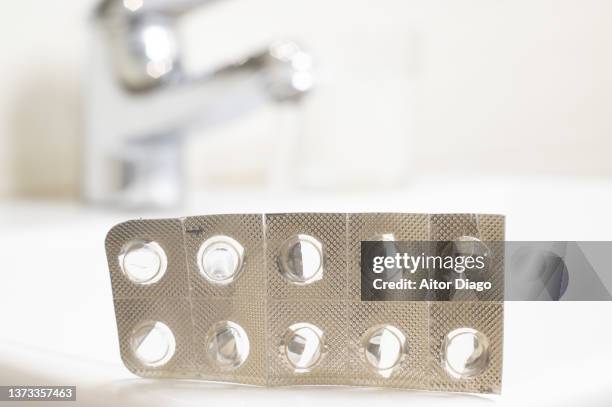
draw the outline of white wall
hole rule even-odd
[[[0,196],[19,193],[66,195],[74,192],[77,178],[77,168],[79,131],[80,75],[86,42],[84,31],[85,23],[84,19],[89,8],[89,1],[75,0],[64,0],[60,2],[44,2],[32,0],[5,2],[1,5],[0,19],[0,77],[2,81],[0,96]]]
[[[185,33],[191,56],[188,64],[194,69],[240,55],[274,38],[297,38],[317,56],[320,85],[300,112],[289,113],[270,107],[235,123],[206,131],[208,137],[194,137],[188,149],[190,181],[196,188],[210,183],[259,184],[270,180],[270,160],[283,169],[283,160],[269,158],[278,148],[278,137],[291,140],[299,133],[298,150],[291,150],[289,163],[304,184],[352,185],[356,178],[363,181],[370,174],[412,176],[434,172],[551,173],[612,176],[612,118],[612,2],[604,0],[473,1],[338,0],[231,0],[213,5],[186,20]],[[66,0],[59,2],[24,0],[4,4],[0,19],[0,35],[2,91],[0,95],[0,194],[75,195],[78,182],[81,74],[87,67],[86,16],[92,1]],[[384,166],[374,158],[385,155]]]

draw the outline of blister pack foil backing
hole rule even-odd
[[[502,241],[504,237],[504,217],[499,215],[467,214],[341,213],[291,213],[211,215],[174,219],[134,220],[115,225],[107,235],[106,249],[112,285],[121,356],[127,368],[139,376],[162,378],[185,378],[273,386],[300,385],[341,385],[386,387],[459,392],[500,393],[502,377],[503,301],[361,301],[360,241],[390,238],[408,241],[455,240],[466,236],[484,241]]]

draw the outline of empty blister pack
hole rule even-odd
[[[361,295],[361,242],[368,240],[427,241],[451,241],[467,237],[483,241],[503,241],[505,220],[500,215],[446,214],[437,215],[388,213],[292,213],[288,214],[244,214],[199,216],[178,219],[134,220],[114,226],[105,240],[112,285],[122,359],[129,370],[143,377],[188,378],[272,386],[295,385],[340,385],[393,387],[428,390],[499,393],[501,386],[503,321],[503,301],[434,302],[416,298],[408,300],[363,301]]]

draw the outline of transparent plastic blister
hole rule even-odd
[[[466,239],[501,241],[504,237],[504,218],[498,215],[452,214],[350,213],[293,213],[289,214],[210,215],[177,219],[133,220],[115,226],[107,235],[106,248],[113,291],[121,354],[125,364],[135,374],[145,377],[189,378],[271,386],[300,385],[342,385],[388,387],[428,390],[497,393],[501,390],[503,303],[498,301],[432,302],[417,298],[407,301],[361,301],[360,243],[364,240],[434,241],[459,241]],[[493,265],[503,278],[503,253]]]

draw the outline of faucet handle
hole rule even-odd
[[[174,18],[166,13],[154,11],[141,12],[118,11],[98,15],[102,18],[98,21],[104,26],[104,32],[107,37],[108,51],[115,75],[122,86],[130,92],[143,92],[175,80],[179,75],[181,62],[180,57],[180,48]]]

